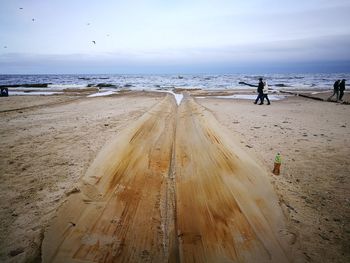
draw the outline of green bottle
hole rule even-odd
[[[281,164],[282,161],[280,153],[277,153],[275,159],[275,163]]]

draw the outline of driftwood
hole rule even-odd
[[[289,91],[282,91],[281,89],[280,93],[284,93],[293,95],[307,98],[320,101],[325,101],[325,100],[321,98],[315,97],[308,95],[298,93]]]
[[[340,103],[338,102],[334,101],[326,100],[322,98],[316,97],[309,95],[301,94],[296,92],[286,91],[282,91],[282,90],[279,92],[289,94],[302,97],[315,100],[321,101],[325,101],[329,102]],[[342,101],[344,102],[341,102],[341,104],[343,104],[350,105],[350,103],[346,101]]]
[[[297,93],[289,91],[282,91],[281,89],[280,93],[284,93],[293,95],[307,98],[320,101],[325,101],[325,100],[321,98],[315,97],[308,95]]]
[[[324,101],[326,101],[324,99],[320,98],[307,95],[303,94],[298,94],[298,96],[307,98],[315,100]]]
[[[244,85],[252,87],[257,87],[259,86],[251,84],[244,82],[239,82],[240,85]]]

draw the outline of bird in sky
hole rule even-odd
[[[22,7],[18,8],[22,10],[23,8]]]
[[[7,48],[7,46],[4,46],[4,48]]]
[[[111,35],[108,34],[105,36],[109,37]]]
[[[35,20],[33,17],[32,19],[33,23]]]
[[[91,25],[89,24],[91,23],[87,23],[87,26]]]
[[[95,44],[96,44],[96,41],[91,41]]]

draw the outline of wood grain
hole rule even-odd
[[[71,195],[58,211],[45,235],[42,250],[43,262],[289,262],[286,250],[278,234],[283,227],[282,213],[272,188],[266,179],[266,172],[253,161],[230,137],[210,113],[188,96],[177,106],[172,96],[167,96],[107,145],[97,157],[80,183],[80,192]]]

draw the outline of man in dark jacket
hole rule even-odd
[[[258,104],[257,103],[260,98],[260,104],[258,105],[262,105],[263,103],[263,90],[264,86],[263,79],[261,78],[259,78],[259,82],[257,90],[258,94],[258,95],[254,103],[254,104]]]
[[[343,78],[339,85],[339,93],[340,91],[339,96],[339,100],[342,101],[342,96],[343,98],[345,88],[345,84],[346,80],[344,79]]]
[[[338,80],[340,79],[336,80],[333,86],[334,90],[333,89],[333,93],[328,99],[329,102],[333,96],[336,95],[337,101],[339,100],[339,88],[340,80]]]
[[[2,96],[7,97],[8,95],[8,88],[4,87],[1,87],[0,96]]]

